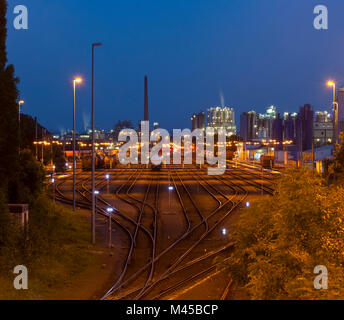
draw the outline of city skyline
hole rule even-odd
[[[331,96],[328,88],[325,84],[328,79],[334,79],[340,87],[344,80],[339,71],[343,64],[340,55],[342,44],[335,41],[343,24],[339,15],[342,4],[336,4],[336,10],[331,10],[333,4],[327,3],[331,14],[330,29],[320,33],[314,29],[312,10],[317,1],[304,4],[290,4],[280,0],[273,3],[266,1],[244,5],[237,1],[210,6],[206,1],[195,3],[154,4],[150,2],[130,4],[125,3],[107,4],[108,12],[101,20],[98,14],[101,7],[86,1],[61,5],[38,2],[29,5],[30,14],[29,29],[21,32],[13,29],[12,19],[8,19],[8,61],[16,66],[16,74],[21,80],[19,87],[21,96],[26,102],[22,112],[38,117],[39,122],[54,132],[71,127],[72,78],[79,74],[84,80],[77,93],[77,129],[81,129],[90,115],[90,46],[93,41],[103,41],[103,47],[96,51],[96,126],[110,129],[117,120],[130,119],[135,124],[142,118],[143,92],[142,79],[146,73],[149,79],[149,100],[151,120],[166,128],[189,127],[189,117],[193,112],[221,104],[222,93],[226,105],[235,108],[237,115],[252,108],[261,113],[268,105],[275,105],[280,109],[295,113],[300,106],[309,103],[317,110],[329,110],[331,106]],[[325,65],[323,50],[325,46],[328,50]],[[274,31],[269,27],[271,23],[278,23]],[[274,83],[278,83],[278,89],[270,90]],[[28,60],[40,62],[36,64],[26,64]],[[6,16],[12,17],[12,6]],[[91,25],[87,24],[87,19],[94,19]],[[194,43],[189,43],[190,36],[195,39]],[[202,26],[202,21],[207,21],[207,27]],[[297,70],[303,70],[302,75],[298,76]],[[262,42],[270,45],[261,48]],[[71,13],[79,10],[77,17]],[[307,61],[311,53],[312,61]],[[37,52],[32,48],[41,48]]]

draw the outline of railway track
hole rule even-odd
[[[225,260],[234,244],[227,238],[219,239],[220,229],[233,212],[242,206],[249,193],[247,185],[259,190],[263,188],[265,193],[272,194],[273,189],[255,181],[258,176],[244,169],[227,170],[224,176],[207,176],[205,168],[201,171],[193,165],[187,168],[170,167],[154,172],[143,167],[128,170],[124,168],[113,170],[111,176],[111,194],[106,196],[98,195],[97,215],[109,218],[106,208],[111,207],[115,209],[112,220],[127,237],[128,249],[122,267],[121,273],[101,299],[163,299],[199,278],[211,273],[219,267],[219,263],[214,261],[215,257]],[[77,182],[77,206],[89,210],[91,204],[90,175],[80,173]],[[56,200],[69,204],[73,203],[66,191],[60,189],[69,179],[65,179],[56,185]],[[167,221],[179,221],[178,231],[167,240],[162,227],[169,228]],[[96,186],[99,191],[108,185],[104,178],[104,171],[96,175]],[[172,206],[167,210],[168,196],[172,198]],[[245,185],[236,182],[236,180],[244,181]],[[173,192],[169,191],[172,186]]]

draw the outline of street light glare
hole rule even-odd
[[[328,86],[335,86],[335,82],[333,81],[329,81],[327,82]]]
[[[82,82],[82,78],[76,78],[75,77],[74,82],[79,83],[81,83]]]
[[[24,104],[24,100],[20,100],[19,103],[20,104]]]

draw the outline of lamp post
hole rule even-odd
[[[92,232],[92,243],[95,244],[95,220],[96,206],[95,201],[96,203],[95,184],[95,149],[94,142],[95,144],[94,129],[94,48],[103,45],[100,43],[93,43],[92,46],[92,216],[91,220]]]
[[[19,154],[20,152],[20,145],[21,135],[20,122],[21,106],[23,103],[24,105],[24,100],[19,100],[18,103],[18,127],[19,143]]]
[[[99,190],[95,190],[94,192],[95,200],[95,212],[97,212],[97,203],[98,195],[100,194]],[[93,225],[95,226],[95,220]]]
[[[105,177],[107,181],[107,194],[111,193],[109,191],[109,183],[110,175],[108,174],[106,174]]]
[[[173,186],[169,185],[168,189],[169,191],[169,213],[171,213],[171,191],[175,190],[174,189]]]
[[[333,106],[333,149],[335,149],[336,143],[337,142],[338,128],[337,129],[338,121],[337,117],[338,113],[338,104],[336,101],[336,83],[333,81],[328,81],[327,85],[333,88],[333,98],[332,102]]]
[[[18,110],[19,108],[18,118],[19,126],[20,124],[20,117],[21,109],[21,105],[24,104],[24,100],[19,100],[18,103]]]
[[[55,204],[55,178],[52,178],[51,181],[53,188],[53,201]]]
[[[75,95],[76,83],[81,83],[83,79],[79,78],[75,78],[73,81],[73,211],[76,211],[76,206],[75,187],[76,182],[75,171],[75,129],[75,100],[76,102]]]
[[[107,208],[107,209],[109,220],[109,247],[111,250],[112,240],[112,215],[113,209],[114,208],[111,207]]]
[[[42,137],[41,146],[42,146],[41,149],[41,160],[43,167],[44,165],[44,137],[45,133],[44,135],[44,130],[42,127],[41,132],[41,139]]]

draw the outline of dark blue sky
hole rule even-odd
[[[96,48],[96,125],[110,129],[118,119],[132,119],[135,125],[143,116],[143,86],[145,73],[149,78],[150,119],[167,129],[189,127],[191,114],[215,105],[220,105],[219,91],[223,92],[225,104],[235,108],[237,123],[241,112],[254,109],[260,112],[273,103],[282,111],[295,112],[301,104],[310,103],[317,109],[330,109],[330,91],[325,84],[327,79],[332,78],[344,85],[344,0],[140,0],[116,0],[112,1],[98,0],[10,0],[8,16],[8,60],[15,65],[17,75],[21,80],[19,87],[24,102],[23,111],[37,117],[42,124],[55,131],[72,127],[72,81],[74,74],[84,77],[84,83],[77,88],[77,125],[81,130],[90,117],[91,53],[91,43],[101,41],[104,47]],[[327,4],[329,12],[329,30],[318,31],[313,28],[313,8],[319,4]],[[13,26],[13,7],[20,4],[27,5],[29,12],[29,31],[15,30]]]

